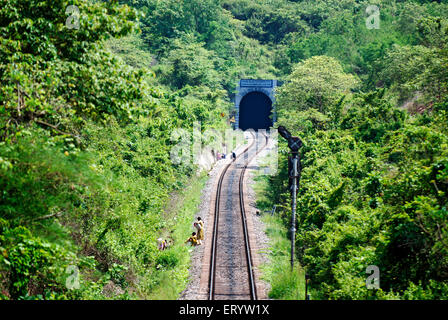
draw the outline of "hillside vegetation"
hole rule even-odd
[[[279,122],[303,139],[304,145],[300,153],[303,168],[298,201],[297,258],[309,274],[313,299],[446,299],[448,295],[447,269],[448,167],[448,113],[447,86],[448,66],[446,5],[433,3],[428,4],[388,2],[381,2],[381,29],[369,31],[352,11],[357,6],[343,7],[348,1],[334,7],[335,14],[324,18],[314,31],[287,48],[291,52],[300,52],[300,61],[293,66],[277,96]],[[281,147],[279,175],[268,178],[267,197],[260,205],[268,207],[277,204],[283,208],[280,215],[287,226],[290,222],[287,159],[287,148],[285,142]],[[369,265],[379,266],[380,274],[380,289],[367,289],[366,280],[369,275],[366,270]]]
[[[174,128],[191,128],[196,120],[204,127],[224,127],[219,114],[225,109],[218,92],[198,97],[187,92],[178,92],[154,83],[154,72],[147,67],[135,66],[110,50],[106,40],[131,34],[137,37],[137,10],[111,2],[77,1],[81,16],[79,30],[65,28],[67,1],[0,1],[1,140],[0,145],[0,278],[1,297],[14,299],[33,298],[57,299],[148,298],[166,275],[179,282],[186,281],[186,268],[170,271],[184,262],[188,249],[174,247],[182,240],[175,232],[180,227],[185,238],[189,233],[172,218],[183,211],[168,213],[167,209],[170,198],[190,184],[197,171],[191,164],[172,165],[169,152],[176,141],[170,140]],[[156,239],[163,236],[175,243],[171,251],[159,253]],[[80,287],[74,291],[71,283],[69,266],[78,267],[80,274]],[[195,207],[189,210],[189,219],[193,218]],[[179,222],[190,224],[179,217]]]

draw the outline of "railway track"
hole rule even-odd
[[[252,143],[232,162],[227,165],[222,172],[217,185],[211,248],[209,276],[209,285],[208,300],[257,300],[257,294],[250,245],[244,201],[244,176],[248,165],[256,155],[265,148],[268,142],[268,137],[264,135],[260,140],[252,133],[253,138]],[[262,148],[257,147],[264,139],[264,144]]]

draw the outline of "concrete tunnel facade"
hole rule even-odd
[[[244,131],[250,129],[258,130],[259,129],[269,129],[276,120],[276,114],[274,106],[275,100],[275,89],[279,86],[279,82],[276,80],[260,80],[244,79],[239,81],[235,101],[236,116],[235,117],[235,129],[239,128]]]

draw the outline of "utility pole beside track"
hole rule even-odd
[[[292,136],[290,132],[283,126],[279,126],[278,130],[281,136],[288,141],[288,146],[291,151],[291,155],[288,159],[288,163],[289,185],[291,189],[292,201],[292,205],[291,230],[291,270],[293,270],[294,266],[295,247],[296,219],[296,210],[297,194],[299,186],[301,170],[300,159],[298,153],[299,150],[302,145],[302,142],[299,137]]]

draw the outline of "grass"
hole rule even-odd
[[[305,271],[296,261],[294,270],[291,270],[290,261],[290,255],[291,249],[290,240],[288,237],[288,228],[282,222],[281,218],[276,214],[272,215],[269,213],[262,213],[262,220],[265,225],[265,231],[270,240],[271,246],[268,252],[269,262],[261,266],[262,279],[271,285],[271,289],[268,294],[268,298],[282,300],[301,300],[305,299]],[[257,205],[263,203],[258,207],[265,212],[271,205],[263,195],[266,185],[266,181],[261,175],[255,179],[256,183],[254,188],[257,196]]]
[[[192,224],[195,219],[200,201],[202,191],[208,178],[206,174],[202,173],[200,177],[192,177],[187,187],[180,194],[176,196],[176,204],[169,209],[168,216],[173,216],[170,222],[172,244],[168,249],[163,252],[161,261],[160,268],[154,275],[157,279],[157,285],[154,286],[148,299],[153,300],[175,300],[186,287],[188,282],[190,262],[191,262],[190,256],[191,248],[183,243],[192,232]]]
[[[283,300],[303,300],[305,296],[305,286],[304,271],[297,261],[293,270],[291,270],[290,261],[290,241],[287,236],[287,230],[278,217],[265,214],[262,219],[266,227],[266,232],[271,242],[271,249],[269,253],[269,258],[270,262],[261,265],[262,279],[271,284],[271,289],[268,295],[269,298]]]

